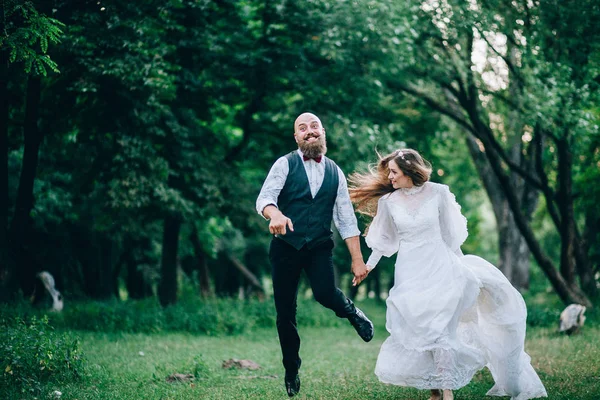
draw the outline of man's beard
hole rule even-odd
[[[303,154],[305,156],[309,158],[314,158],[320,155],[326,155],[327,149],[325,135],[320,135],[317,141],[310,143],[305,140],[301,140],[298,144],[299,148]]]

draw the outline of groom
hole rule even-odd
[[[269,232],[274,235],[271,243],[269,256],[271,263],[275,305],[277,314],[277,328],[282,351],[285,374],[284,382],[289,396],[293,396],[300,391],[300,381],[298,373],[301,363],[299,355],[300,341],[296,321],[296,302],[301,271],[306,271],[315,299],[324,306],[334,311],[338,317],[347,318],[364,341],[371,341],[374,332],[372,322],[335,286],[332,257],[333,241],[330,227],[332,219],[341,236],[345,241],[352,258],[352,270],[356,281],[360,282],[368,273],[361,254],[357,222],[349,196],[345,176],[339,167],[325,155],[327,149],[324,129],[318,117],[310,113],[303,113],[294,122],[294,137],[299,148],[278,159],[272,167],[264,183],[256,203],[257,212],[269,220]]]

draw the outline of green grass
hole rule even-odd
[[[274,328],[260,328],[243,335],[215,337],[181,333],[161,333],[149,334],[77,332],[88,364],[84,379],[61,387],[51,386],[38,399],[50,398],[49,393],[55,390],[63,392],[61,399],[284,399],[283,372],[277,335]],[[384,309],[370,304],[365,307],[376,325],[376,335],[371,343],[363,343],[349,324],[329,327],[300,327],[302,342],[301,355],[304,361],[301,370],[302,387],[297,399],[428,399],[428,392],[380,384],[373,372],[380,345],[387,336],[384,326]],[[579,400],[600,398],[600,326],[593,324],[585,327],[581,334],[570,337],[558,335],[553,329],[541,327],[529,328],[526,347],[551,399]],[[470,384],[456,392],[456,399],[484,399],[486,391],[493,385],[489,372],[485,370],[476,375]],[[263,367],[257,371],[221,369],[222,362],[228,358],[252,359]],[[194,358],[201,361],[199,378],[192,383],[167,383],[164,378],[173,373],[193,373]]]

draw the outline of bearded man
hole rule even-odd
[[[300,341],[296,321],[296,302],[301,271],[306,271],[315,299],[324,306],[334,311],[338,317],[348,319],[361,338],[367,342],[372,339],[374,331],[371,321],[335,286],[332,255],[333,244],[331,226],[332,218],[340,235],[345,241],[352,258],[352,270],[356,282],[360,282],[368,273],[361,253],[359,238],[360,233],[348,192],[346,179],[341,169],[330,159],[325,157],[326,149],[325,131],[318,117],[310,113],[303,113],[294,122],[294,137],[299,148],[278,159],[272,167],[264,183],[256,203],[257,212],[270,221],[268,230],[274,235],[271,242],[269,255],[271,263],[275,305],[277,314],[277,328],[282,352],[285,371],[284,383],[289,397],[299,393],[300,383],[298,373],[301,363],[299,355]]]

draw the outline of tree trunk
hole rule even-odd
[[[510,281],[515,288],[521,291],[529,289],[530,277],[530,258],[531,254],[525,241],[519,230],[511,212],[508,227],[508,231],[509,241],[506,247],[501,250],[502,252],[503,267],[507,267],[511,264],[511,274]],[[508,209],[508,204],[505,205]]]
[[[594,274],[594,265],[588,254],[588,249],[586,245],[586,240],[580,236],[575,226],[576,232],[576,241],[575,252],[577,271],[580,280],[581,286],[586,294],[593,299],[598,299],[600,293]]]
[[[529,280],[530,254],[527,245],[516,224],[500,183],[494,174],[484,154],[476,140],[469,134],[466,139],[467,146],[492,206],[497,225],[499,249],[498,267],[509,280],[516,289],[522,290],[529,288]],[[523,184],[520,189],[523,190]]]
[[[118,277],[116,276],[114,271],[117,266],[114,259],[114,255],[117,254],[115,250],[115,243],[103,233],[97,233],[97,243],[95,247],[96,253],[96,273],[97,279],[96,283],[97,287],[96,291],[96,298],[101,299],[107,299],[114,298],[118,292]]]
[[[9,207],[8,178],[8,120],[9,116],[8,87],[8,63],[6,51],[0,50],[0,192],[4,193],[1,198],[0,209],[1,226],[0,235],[2,249],[6,248],[6,244],[7,236]]]
[[[227,258],[231,263],[246,279],[251,285],[261,293],[264,294],[264,290],[259,280],[244,264],[231,254],[226,254]]]
[[[596,244],[600,238],[600,215],[587,215],[586,218],[584,230],[584,239],[586,246],[584,246],[589,252],[588,257],[589,261],[592,266],[592,273],[600,273],[600,249],[597,248]]]
[[[169,216],[164,219],[162,252],[161,269],[161,278],[158,289],[159,301],[163,307],[177,303],[177,291],[178,287],[177,280],[177,268],[178,246],[179,234],[182,222],[179,217]]]
[[[123,244],[124,249],[120,258],[121,264],[124,264],[126,269],[126,277],[125,284],[129,299],[141,299],[149,297],[153,295],[152,287],[145,273],[140,267],[154,262],[146,255],[151,245],[150,238],[142,236],[141,238],[127,238]]]
[[[112,241],[100,233],[88,230],[86,227],[78,227],[73,232],[72,238],[79,262],[83,279],[83,289],[86,295],[94,299],[103,300],[113,298],[117,292],[117,282],[114,277],[113,246]]]
[[[505,269],[510,272],[509,279],[513,286],[519,290],[524,290],[529,288],[530,253],[526,243],[517,226],[506,197],[502,193],[502,216],[504,220],[502,224],[505,231],[505,238],[502,242],[500,248],[501,255],[500,260],[501,265],[500,269]],[[509,109],[506,124],[509,149],[508,154],[513,162],[523,167],[525,163],[529,162],[529,169],[533,170],[533,157],[530,157],[528,162],[524,157],[522,134],[524,130],[524,124],[519,112],[513,109]],[[521,201],[521,208],[526,219],[530,222],[539,197],[539,192],[526,185],[523,179],[515,172],[510,172],[510,181],[516,190]],[[523,94],[521,84],[509,69],[509,93],[514,104],[521,108]],[[511,43],[507,43],[507,54],[511,64],[518,64],[519,50]],[[499,186],[499,182],[495,178],[495,183]]]
[[[494,174],[498,180],[508,202],[516,224],[524,238],[530,251],[545,274],[562,301],[567,304],[574,302],[590,307],[592,304],[584,292],[576,285],[569,284],[555,268],[553,263],[544,252],[531,227],[528,219],[521,208],[522,204],[517,193],[503,167],[504,160],[499,153],[501,147],[494,137],[493,133],[483,120],[479,113],[477,89],[471,76],[466,90],[457,93],[457,99],[462,109],[468,116],[468,122],[447,108],[415,89],[399,84],[394,85],[403,91],[421,98],[433,109],[449,116],[462,126],[467,128],[474,137],[480,140],[484,149],[484,153]],[[552,204],[549,203],[548,208],[554,219]],[[510,164],[511,171],[517,170],[517,166]],[[542,183],[545,195],[548,188]]]
[[[531,252],[563,302],[568,304],[574,302],[588,306],[593,305],[577,285],[571,284],[562,277],[556,270],[552,262],[543,251],[533,232],[528,219],[524,213],[518,192],[503,167],[503,161],[497,149],[501,147],[497,142],[492,131],[482,117],[485,114],[481,112],[482,107],[479,98],[479,92],[473,76],[473,71],[469,70],[467,74],[466,89],[458,98],[459,103],[466,113],[471,125],[470,131],[476,138],[480,140],[485,150],[484,153],[505,195],[513,215],[513,217]],[[468,48],[469,56],[473,50],[473,33],[468,31]]]
[[[568,283],[556,270],[552,262],[543,251],[521,209],[521,205],[516,192],[504,170],[499,156],[496,152],[492,143],[491,132],[486,131],[486,127],[482,123],[476,113],[472,108],[467,108],[474,126],[474,130],[479,136],[486,150],[485,153],[489,162],[505,193],[516,223],[525,239],[531,252],[546,275],[562,301],[567,304],[574,302],[588,306],[592,304],[585,295],[576,285]]]
[[[139,265],[135,257],[130,257],[125,260],[127,271],[126,287],[128,292],[129,299],[143,299],[152,296],[152,287],[147,281],[142,271],[140,270]]]
[[[8,240],[9,204],[8,177],[8,121],[9,115],[8,86],[8,74],[9,70],[8,55],[7,51],[3,49],[0,52],[0,193],[4,193],[1,198],[0,205],[0,301],[7,301],[17,290],[16,280],[14,278],[14,261],[10,255],[10,247]],[[0,32],[4,32],[4,20],[0,21]]]
[[[561,244],[561,250],[560,271],[566,282],[571,285],[575,284],[575,259],[574,250],[575,230],[573,215],[573,200],[571,196],[572,186],[571,167],[572,159],[566,140],[556,140],[558,159],[558,174],[557,178],[559,187],[558,194],[558,202],[560,215],[563,222],[560,230]]]
[[[588,295],[593,298],[597,296],[598,291],[594,277],[592,267],[577,229],[575,219],[572,174],[572,154],[570,150],[568,135],[567,137],[556,141],[559,165],[558,167],[559,197],[558,201],[562,224],[560,229],[561,241],[561,273],[570,284],[575,284],[577,274],[580,280],[581,286]]]
[[[32,268],[32,264],[25,262],[21,264],[22,257],[26,251],[25,246],[25,233],[29,231],[31,227],[30,214],[33,208],[34,200],[33,196],[34,184],[38,162],[39,150],[43,138],[43,134],[38,127],[40,97],[41,93],[41,81],[39,77],[31,76],[28,80],[24,128],[24,149],[22,165],[15,207],[15,213],[12,220],[10,231],[17,262],[17,272],[21,289],[26,296],[33,291],[35,283],[35,272]]]
[[[516,289],[523,290],[529,288],[530,253],[526,243],[517,226],[502,188],[478,142],[472,134],[467,131],[466,144],[492,206],[496,222],[498,237],[498,267]],[[511,155],[514,160],[519,160],[521,151],[520,136],[519,132],[521,128],[515,120],[511,126],[512,138],[516,137],[512,144]],[[519,193],[535,204],[537,200],[537,194],[527,192],[527,188],[514,172],[511,177],[511,182],[517,185]],[[462,114],[459,104],[455,103],[455,99],[451,93],[446,92],[447,99],[457,114]],[[535,207],[527,207],[526,217],[530,219]]]
[[[214,271],[214,279],[215,293],[219,296],[226,296],[230,297],[235,296],[239,293],[239,289],[242,284],[239,271],[224,251],[220,251],[217,256],[214,268],[211,269]]]
[[[452,82],[434,80],[442,89],[451,93],[454,101],[448,106],[423,92],[400,82],[390,82],[390,86],[420,98],[432,109],[450,118],[481,142],[485,156],[505,196],[515,223],[528,246],[529,250],[563,302],[567,304],[574,302],[592,307],[591,301],[573,280],[562,276],[542,248],[533,231],[527,214],[529,210],[523,204],[522,194],[515,188],[510,176],[505,169],[507,165],[511,172],[517,172],[527,183],[526,187],[532,185],[541,190],[546,198],[547,208],[554,222],[562,233],[565,222],[557,216],[554,201],[554,189],[549,186],[541,158],[541,151],[534,151],[535,158],[530,155],[526,165],[522,162],[516,163],[505,152],[502,145],[495,137],[490,125],[490,119],[481,103],[480,97],[481,93],[474,76],[476,69],[471,62],[474,49],[474,31],[470,28],[465,29],[464,65],[469,66],[460,73],[457,69]],[[541,143],[536,125],[532,144]],[[565,215],[573,217],[574,235],[577,238],[577,227],[575,226],[574,215],[565,209]],[[572,192],[559,194],[559,199],[572,197]],[[583,251],[577,251],[578,243],[574,241],[576,253],[582,258]],[[588,266],[581,265],[577,268],[588,268],[581,272],[590,275]],[[454,59],[449,58],[448,62],[455,67]],[[537,159],[535,173],[533,169],[534,159]],[[527,190],[527,196],[532,195],[533,191]],[[573,272],[566,270],[567,275]],[[559,164],[559,175],[561,169]]]
[[[197,260],[197,264],[199,284],[200,294],[204,297],[208,297],[212,296],[212,292],[210,282],[210,277],[208,267],[207,258],[202,248],[197,229],[194,223],[190,239],[193,246],[195,255]]]

